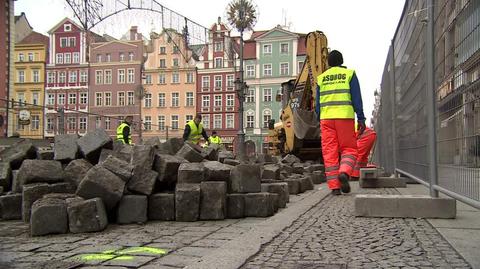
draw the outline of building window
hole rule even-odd
[[[281,43],[280,46],[280,53],[283,54],[288,54],[289,52],[289,44],[287,43]]]
[[[176,84],[179,83],[179,74],[177,73],[172,73],[172,83]]]
[[[263,67],[263,75],[266,76],[272,76],[272,65],[270,64],[264,64]]]
[[[215,115],[214,116],[214,124],[213,128],[216,129],[221,129],[222,127],[222,116],[221,114],[217,114]]]
[[[159,93],[158,95],[159,101],[158,106],[161,107],[165,107],[166,105],[166,97],[165,93]]]
[[[263,115],[263,128],[268,128],[269,122],[271,119],[271,111],[267,109],[268,110],[264,110]]]
[[[209,89],[210,87],[210,77],[208,76],[202,76],[202,88],[205,89]]]
[[[105,95],[105,106],[111,106],[112,104],[112,93],[110,92],[106,92],[104,93]]]
[[[128,72],[127,83],[135,83],[134,73],[134,69],[127,69]]]
[[[58,105],[64,105],[65,103],[65,94],[61,93],[60,92],[57,96],[58,100],[57,101]]]
[[[173,49],[173,54],[178,54],[180,50],[179,49],[175,44],[172,49]]]
[[[47,105],[54,105],[55,99],[55,95],[53,94],[48,94],[47,97]]]
[[[179,116],[177,115],[172,115],[171,118],[171,126],[172,130],[177,130],[179,127]]]
[[[255,89],[249,89],[248,92],[247,96],[246,94],[246,98],[245,100],[246,102],[251,103],[255,102]]]
[[[223,58],[219,57],[218,57],[216,58],[215,59],[215,68],[222,68],[223,66]]]
[[[53,119],[51,118],[47,118],[46,121],[46,127],[47,131],[52,131],[54,126]]]
[[[110,130],[111,128],[111,122],[110,118],[107,117],[105,120],[105,128],[106,130]]]
[[[76,130],[76,117],[69,117],[68,120],[68,129],[71,130]]]
[[[17,101],[18,101],[20,106],[23,106],[26,101],[25,97],[25,93],[21,92],[17,93]]]
[[[85,117],[80,117],[79,120],[79,130],[84,130],[84,132],[87,128],[87,118]]]
[[[214,51],[217,52],[223,51],[223,42],[215,42],[214,45]]]
[[[68,39],[66,38],[60,38],[60,47],[63,48],[68,47]]]
[[[125,57],[124,53],[119,53],[119,58],[121,62],[125,61]]]
[[[73,52],[72,62],[75,63],[79,63],[80,61],[79,57],[79,53],[77,52]]]
[[[76,38],[74,37],[69,37],[68,39],[69,43],[69,47],[75,47],[76,43]]]
[[[164,73],[160,73],[162,74],[159,74],[159,82],[157,83],[162,84],[166,84],[166,77]]]
[[[129,61],[133,61],[134,59],[134,53],[133,52],[129,52]]]
[[[271,102],[272,100],[272,89],[270,88],[267,88],[263,89],[263,101],[266,102]]]
[[[281,63],[280,66],[280,75],[286,76],[289,75],[289,63]]]
[[[77,71],[70,71],[69,74],[69,83],[76,83],[77,81]]]
[[[214,106],[217,107],[221,107],[222,105],[222,95],[215,95],[214,98]]]
[[[185,120],[186,118],[186,123],[187,123],[192,120],[193,120],[193,115],[186,115],[186,116]]]
[[[80,104],[86,105],[88,101],[88,94],[86,93],[80,93]]]
[[[58,83],[65,83],[66,79],[66,72],[60,72],[59,75],[58,79]]]
[[[80,82],[85,83],[86,83],[88,79],[88,75],[87,71],[81,71],[80,76]]]
[[[218,76],[214,76],[214,86],[216,90],[221,90],[222,86],[222,76],[220,75]]]
[[[125,106],[125,92],[118,92],[118,100],[117,105],[120,106]]]
[[[71,53],[65,53],[64,56],[64,63],[66,64],[70,64],[71,62]]]
[[[160,59],[159,63],[159,67],[162,68],[166,68],[166,60],[164,59]]]
[[[56,56],[56,63],[59,64],[63,64],[63,53],[57,53]]]
[[[95,122],[95,128],[97,129],[101,128],[101,117],[97,116]]]
[[[20,83],[24,83],[25,81],[25,71],[23,70],[19,70],[18,73],[18,82]]]
[[[33,53],[29,52],[31,53],[28,53],[28,61],[32,62],[33,60],[34,62],[34,57]]]
[[[146,74],[145,77],[145,84],[152,84],[152,78],[151,74]]]
[[[179,93],[172,93],[171,96],[171,106],[174,107],[179,107]]]
[[[246,128],[254,128],[254,115],[247,115],[246,124]]]
[[[48,83],[52,84],[55,83],[55,72],[48,72],[47,75],[47,79]]]
[[[162,131],[165,130],[165,116],[161,115],[162,116],[158,116],[158,130]]]
[[[186,83],[194,83],[194,74],[192,72],[188,72],[186,75]]]
[[[112,54],[108,53],[106,55],[106,62],[111,62],[111,55]]]
[[[264,45],[263,46],[263,53],[266,54],[272,54],[272,45],[270,44],[266,44]]]
[[[233,107],[234,105],[234,94],[227,94],[226,97],[226,106],[229,107]]]
[[[69,93],[68,98],[68,104],[76,104],[76,97],[77,97],[76,93]]]
[[[125,70],[123,69],[118,69],[118,83],[120,84],[124,84],[125,82]]]
[[[226,128],[229,129],[234,129],[234,114],[226,114]]]
[[[112,70],[104,70],[104,83],[107,84],[112,84]]]
[[[179,59],[175,58],[174,58],[172,63],[173,67],[179,67]]]
[[[186,95],[186,106],[191,107],[195,106],[194,105],[194,93],[192,92],[187,92]]]
[[[134,105],[134,93],[133,91],[129,91],[128,93],[127,91],[127,105]]]
[[[23,53],[19,53],[18,56],[18,61],[23,62],[25,59],[25,57]]]
[[[159,48],[159,53],[162,54],[166,54],[166,47],[163,46]]]
[[[144,107],[151,107],[152,105],[152,95],[151,93],[147,93],[145,94],[144,103]]]
[[[227,82],[227,87],[234,87],[234,75],[228,75],[226,76]]]
[[[37,83],[40,82],[39,77],[39,70],[33,70],[32,73],[33,78],[33,82]]]
[[[148,131],[151,130],[151,116],[145,116],[144,121],[144,129]]]
[[[203,115],[202,117],[202,121],[204,128],[209,129],[210,127],[210,115]]]
[[[31,130],[37,130],[39,129],[40,121],[39,115],[32,115],[31,118]]]
[[[103,93],[101,92],[97,92],[96,95],[96,100],[95,105],[98,106],[102,106],[103,104]]]
[[[96,80],[96,85],[100,85],[103,84],[103,70],[96,70],[95,72],[96,76],[95,74],[96,79],[95,82]]]
[[[208,95],[203,95],[202,98],[202,107],[210,107],[210,96]]]

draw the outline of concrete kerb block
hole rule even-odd
[[[245,194],[235,193],[233,194],[227,194],[227,217],[235,219],[236,218],[243,218],[245,215]]]
[[[126,195],[122,197],[119,203],[117,214],[117,223],[121,224],[140,223],[145,223],[147,220],[147,196],[143,195]]]
[[[68,164],[64,171],[65,181],[70,183],[77,187],[90,169],[94,166],[93,165],[85,159],[78,159],[73,161]]]
[[[54,198],[43,198],[34,202],[32,206],[32,210],[31,214],[30,223],[31,235],[33,236],[59,233],[63,234],[68,232],[68,219],[66,201],[62,199]]]
[[[245,194],[245,217],[265,217],[272,216],[275,212],[276,207],[278,202],[274,198],[279,195],[275,193],[258,192],[260,193],[249,193]]]
[[[61,161],[67,163],[71,161],[76,159],[79,155],[79,148],[77,142],[79,138],[77,134],[64,134],[62,135],[56,135],[54,139],[54,160]]]
[[[261,191],[261,173],[260,166],[258,165],[241,164],[232,168],[230,176],[228,183],[228,189],[229,193],[253,193]]]
[[[43,197],[43,195],[50,193],[50,186],[46,183],[38,183],[34,184],[28,184],[23,186],[22,193],[22,219],[25,223],[30,221],[31,209],[32,206],[35,201]]]
[[[0,196],[0,215],[3,220],[18,220],[22,219],[22,194],[17,193],[15,194],[9,194],[2,196]]]
[[[104,230],[108,224],[108,220],[106,210],[102,201],[100,198],[95,198],[87,200],[84,200],[78,197],[76,198],[66,200],[67,204],[67,210],[69,222],[69,228],[70,232],[74,233],[95,232]]]
[[[181,149],[175,154],[177,156],[185,159],[189,161],[190,162],[202,162],[204,158],[203,157],[199,151],[198,151],[188,143],[185,143]]]
[[[289,193],[291,195],[295,195],[300,193],[301,187],[301,180],[292,178],[288,178],[284,180],[288,185]]]
[[[205,180],[208,181],[226,181],[228,180],[230,176],[230,172],[233,167],[229,165],[224,164],[217,161],[205,161],[207,162],[203,162],[203,163],[205,170]]]
[[[155,156],[154,169],[158,174],[157,180],[160,182],[169,186],[173,186],[177,182],[178,176],[178,171],[180,164],[189,162],[183,158],[176,156],[167,154],[163,154],[157,153]]]
[[[354,201],[354,215],[360,217],[388,217],[411,218],[439,218],[450,219],[456,217],[456,200],[449,198],[433,198],[429,196],[421,195],[387,195],[365,194],[356,195]]]
[[[200,206],[200,184],[177,184],[175,192],[175,217],[176,221],[189,221],[189,222],[198,220],[199,216]]]
[[[378,169],[376,168],[361,168],[360,171],[360,179],[373,179],[378,178]]]
[[[196,183],[198,184],[204,181],[205,175],[205,170],[204,163],[181,163],[178,169],[178,184],[189,183]]]
[[[261,191],[264,192],[274,193],[278,194],[278,200],[277,200],[279,209],[280,208],[285,208],[287,203],[288,201],[289,203],[289,195],[288,184],[284,182],[280,183],[262,183],[262,187]]]
[[[325,172],[324,172],[320,170],[316,171],[313,171],[311,177],[312,181],[314,184],[318,184],[325,183],[326,181],[326,177]]]
[[[127,162],[116,157],[112,155],[109,155],[104,162],[101,163],[102,166],[110,171],[119,177],[126,182],[128,182],[132,176],[134,166]]]
[[[201,193],[200,200],[200,220],[218,220],[225,219],[227,214],[226,199],[227,187],[226,182],[219,182],[213,181],[207,182],[207,181],[200,184]]]
[[[89,132],[84,136],[78,139],[77,141],[80,151],[86,159],[87,159],[93,164],[97,164],[99,159],[102,148],[106,148],[110,149],[113,148],[113,142],[107,132],[103,129],[95,129],[93,132]]]
[[[148,220],[156,220],[171,221],[175,220],[175,197],[174,193],[157,193],[149,196],[148,207]]]
[[[376,178],[378,179],[372,178],[361,178],[359,181],[359,186],[362,188],[405,188],[406,186],[406,182],[404,178],[381,177]]]
[[[12,171],[9,163],[5,162],[0,162],[0,186],[2,186],[4,190],[4,191],[8,191],[11,189],[12,181]]]

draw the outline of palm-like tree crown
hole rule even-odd
[[[256,10],[254,4],[249,0],[234,0],[228,4],[227,11],[227,18],[228,22],[240,32],[242,32],[245,30],[251,30],[255,24],[257,20]]]

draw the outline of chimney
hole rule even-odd
[[[218,20],[218,24],[221,24],[221,17],[219,15]]]
[[[132,40],[137,40],[138,35],[137,33],[138,27],[136,26],[131,26],[130,31],[130,36],[129,40],[134,41]]]

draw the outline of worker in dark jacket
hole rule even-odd
[[[320,114],[321,138],[322,150],[325,166],[327,184],[333,195],[340,195],[341,192],[350,193],[350,188],[349,181],[355,165],[357,161],[357,142],[354,125],[356,112],[359,129],[358,135],[361,135],[365,129],[365,119],[359,83],[354,70],[343,67],[343,55],[338,51],[334,50],[328,54],[328,65],[331,67],[317,77],[316,112]]]
[[[124,144],[128,144],[130,145],[132,143],[130,126],[131,126],[133,119],[133,117],[131,116],[126,116],[123,122],[117,127],[116,138],[117,140],[123,142]]]
[[[205,140],[205,141],[209,141],[209,137],[208,137],[202,124],[201,125],[202,118],[201,114],[197,114],[194,119],[195,120],[191,120],[186,124],[183,136],[183,140],[186,142],[190,142],[196,145],[199,143],[201,136],[203,136]]]

